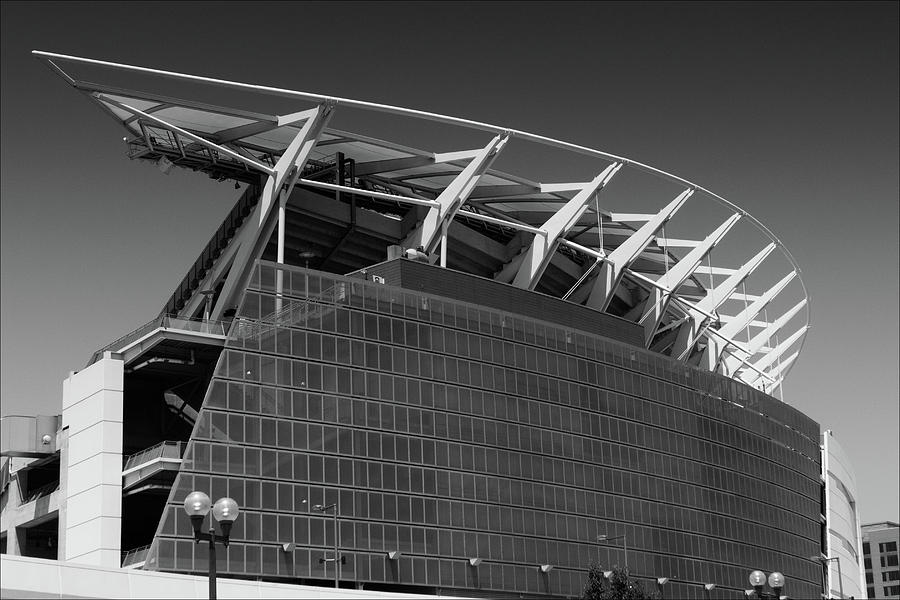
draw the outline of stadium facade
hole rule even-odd
[[[242,511],[217,570],[228,577],[320,585],[337,574],[342,586],[433,594],[572,597],[580,594],[590,562],[624,565],[654,586],[661,577],[668,597],[704,597],[712,583],[719,597],[743,597],[750,570],[782,571],[791,597],[820,597],[829,537],[819,424],[771,394],[780,391],[809,326],[806,292],[793,257],[770,231],[739,207],[692,183],[628,159],[524,132],[420,111],[39,52],[38,57],[124,127],[129,157],[237,182],[243,193],[154,320],[98,351],[64,383],[61,424],[27,419],[8,426],[24,433],[4,471],[5,548],[27,548],[31,525],[44,526],[32,539],[52,536],[61,560],[199,575],[208,567],[180,504],[193,489],[236,499]],[[300,113],[261,114],[88,82],[72,73],[81,67],[172,79],[296,101]],[[488,142],[475,150],[429,152],[332,128],[330,120],[344,108],[484,133]],[[492,167],[517,142],[596,162],[596,169],[575,183],[539,183]],[[696,240],[668,235],[686,205],[725,216]],[[711,256],[739,220],[748,224],[738,251],[748,255],[735,266],[713,266]],[[644,178],[670,193],[653,212],[613,212],[647,188]],[[336,505],[337,540],[330,515],[311,511],[312,505]]]

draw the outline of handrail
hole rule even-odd
[[[152,319],[143,325],[94,352],[86,367],[98,361],[106,351],[117,351],[123,348],[133,341],[137,340],[153,330],[163,328],[206,333],[224,336],[227,332],[225,323],[221,321],[179,317],[173,317],[169,315],[162,315]]]
[[[177,457],[182,458],[186,447],[186,442],[166,440],[138,452],[123,457],[123,472],[131,469],[145,462],[158,458],[164,457],[166,448],[173,447],[177,449]],[[167,458],[175,458],[173,455]]]
[[[139,559],[145,559],[148,552],[152,544],[148,544],[146,545],[121,552],[122,560],[121,567],[125,567],[142,561]]]

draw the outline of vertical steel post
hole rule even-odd
[[[216,587],[216,561],[215,538],[216,536],[214,527],[210,527],[209,532],[209,569],[209,600],[216,600],[217,596]]]

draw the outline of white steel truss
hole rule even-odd
[[[429,209],[419,227],[412,231],[402,245],[408,248],[422,247],[427,255],[433,253],[441,243],[441,256],[442,266],[446,266],[446,249],[447,228],[474,188],[482,174],[489,168],[494,159],[509,139],[509,134],[500,134],[493,138],[489,144],[475,154],[469,163],[440,194],[436,200],[438,206]],[[470,156],[469,150],[459,153],[451,153],[449,161]]]
[[[613,163],[608,166],[590,182],[582,187],[577,194],[540,227],[542,235],[535,235],[531,245],[525,253],[512,283],[518,288],[534,289],[555,252],[558,239],[566,234],[582,216],[593,196],[605,187],[621,167],[622,163]]]
[[[295,136],[265,181],[260,198],[250,218],[253,226],[243,228],[240,238],[234,241],[240,244],[222,289],[211,313],[211,318],[215,320],[221,319],[224,312],[236,305],[237,297],[247,282],[254,262],[271,236],[277,221],[271,218],[275,202],[279,206],[277,222],[279,226],[278,243],[278,261],[284,262],[284,204],[294,186],[311,151],[331,116],[334,107],[329,104],[323,104],[301,117],[305,122],[301,130]]]
[[[721,240],[734,224],[741,218],[741,214],[735,213],[710,234],[658,280],[660,287],[654,287],[649,296],[642,314],[638,321],[644,328],[646,344],[650,344],[663,317],[667,305],[672,294],[693,274],[694,270],[706,256]]]
[[[519,130],[412,109],[37,51],[33,52],[69,84],[96,100],[106,112],[120,119],[137,141],[144,139],[152,154],[160,128],[171,134],[168,158],[175,162],[195,160],[202,155],[233,170],[243,169],[245,183],[257,172],[262,190],[255,208],[224,247],[216,247],[214,263],[205,269],[198,289],[208,290],[222,286],[210,318],[216,319],[235,306],[252,268],[277,228],[277,261],[285,262],[286,204],[295,185],[335,192],[335,198],[364,197],[377,206],[406,207],[403,247],[421,247],[430,255],[440,254],[440,266],[448,266],[448,231],[454,223],[454,244],[476,243],[479,229],[503,233],[475,248],[460,247],[460,255],[489,250],[500,255],[497,278],[527,289],[556,285],[555,295],[606,312],[615,297],[614,311],[643,324],[647,346],[656,338],[654,349],[664,346],[672,356],[686,361],[705,337],[701,366],[771,390],[778,389],[800,350],[782,361],[785,350],[802,339],[810,324],[807,296],[795,259],[767,227],[731,202],[687,180],[616,155]],[[424,152],[393,146],[401,151],[373,161],[371,152],[356,167],[357,177],[368,178],[365,186],[351,176],[348,184],[299,177],[312,152],[331,144],[346,144],[356,140],[374,145],[390,143],[332,130],[322,139],[333,108],[338,105],[422,119],[490,133],[495,136],[485,148],[443,153]],[[77,80],[57,66],[64,61],[282,97],[316,104],[315,108],[281,116],[262,115],[128,91]],[[498,153],[514,138],[607,161],[611,165],[589,182],[539,184],[490,170]],[[684,190],[658,213],[601,210],[595,228],[580,221],[590,202],[620,168],[649,173]],[[658,233],[694,194],[728,208],[734,214],[705,240],[682,239]],[[739,270],[705,265],[700,262],[742,216],[771,243]],[[793,269],[762,296],[736,290],[776,247]],[[756,317],[795,277],[801,285],[804,299],[771,324]],[[177,108],[228,116],[232,123],[212,129],[192,128],[186,121],[164,115]],[[807,323],[784,342],[771,347],[768,341],[805,307]],[[268,133],[288,125],[299,130],[284,147],[267,148]],[[752,303],[734,317],[716,313],[727,299]],[[450,176],[453,180],[439,188],[417,185],[417,178]],[[204,296],[190,295],[180,314],[196,314]],[[746,342],[737,342],[737,336],[752,327],[763,329]],[[690,249],[681,260],[669,252],[670,248]],[[710,275],[709,287],[699,283],[698,273]],[[587,241],[599,229],[600,242]],[[544,277],[551,260],[556,270]],[[712,276],[726,278],[714,287]],[[391,209],[394,219],[405,213]]]
[[[707,321],[704,313],[714,312],[729,299],[739,285],[746,280],[749,276],[776,247],[772,242],[724,281],[713,289],[709,290],[706,296],[696,304],[696,309],[688,310],[688,320],[679,327],[671,354],[678,359],[685,359],[692,350],[699,340],[701,329]]]
[[[750,385],[755,385],[760,377],[760,372],[764,372],[771,366],[796,342],[805,334],[809,327],[808,325],[804,325],[770,351],[761,359],[753,364],[753,372],[749,373],[745,371],[740,374],[740,378]]]
[[[737,315],[730,319],[718,330],[722,337],[726,339],[734,339],[738,333],[745,329],[766,306],[796,277],[796,271],[792,271]],[[715,371],[720,369],[725,345],[716,340],[711,339],[704,352],[700,363],[710,370]],[[725,370],[724,374],[731,375],[733,374]]]
[[[687,189],[680,194],[658,213],[650,219],[623,243],[609,254],[608,259],[601,267],[590,294],[585,305],[601,310],[606,310],[625,271],[652,241],[656,233],[681,207],[694,192],[692,189]]]
[[[799,313],[802,308],[806,306],[808,300],[804,299],[767,326],[764,330],[755,335],[745,346],[747,353],[743,360],[739,360],[733,356],[725,356],[723,360],[726,364],[725,371],[732,374],[742,367],[745,362],[758,352],[771,352],[773,348],[766,346],[771,338],[776,334],[795,316]]]

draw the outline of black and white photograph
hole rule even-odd
[[[0,590],[3,598],[494,598],[610,600],[900,598],[900,275],[900,2],[36,2],[0,1],[0,151]]]

